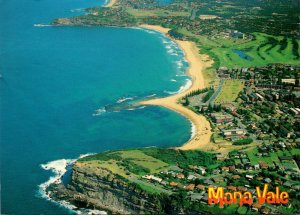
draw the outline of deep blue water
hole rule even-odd
[[[5,214],[55,214],[70,213],[66,209],[44,199],[39,194],[38,185],[48,180],[52,173],[42,169],[40,165],[55,160],[65,158],[77,158],[80,154],[125,148],[152,146],[174,146],[183,144],[189,138],[190,123],[180,115],[160,107],[150,107],[134,110],[123,110],[119,112],[108,112],[94,117],[95,110],[116,102],[123,97],[134,97],[141,98],[153,94],[160,96],[176,91],[184,84],[186,77],[178,76],[182,74],[186,65],[182,60],[182,54],[171,42],[160,34],[137,29],[98,27],[33,27],[38,23],[49,23],[53,18],[78,15],[77,9],[104,4],[101,0],[0,0],[0,73],[1,113],[0,117],[1,169],[1,211]]]

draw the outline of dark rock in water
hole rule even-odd
[[[137,105],[126,103],[116,103],[118,104],[114,104],[106,105],[105,107],[105,111],[108,112],[118,112],[122,110],[131,109],[137,107]]]

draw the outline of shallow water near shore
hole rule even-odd
[[[153,146],[161,146],[165,147],[181,145],[190,138],[191,125],[189,121],[177,113],[158,107],[142,107],[116,111],[105,111],[105,106],[139,99],[156,96],[165,96],[179,90],[187,81],[184,72],[187,65],[183,58],[183,54],[174,43],[159,33],[147,30],[103,27],[58,27],[48,26],[52,19],[59,17],[75,16],[83,13],[82,8],[100,5],[105,1],[63,0],[0,0],[0,60],[1,126],[1,212],[9,214],[54,214],[71,213],[70,211],[41,197],[38,186],[47,181],[53,173],[43,170],[41,165],[55,160],[79,158],[80,154],[102,152],[108,150]]]

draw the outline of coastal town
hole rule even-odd
[[[293,143],[299,143],[299,139],[300,135],[299,131],[300,105],[299,101],[300,95],[300,66],[275,64],[262,67],[251,68],[231,69],[225,67],[221,67],[216,71],[221,83],[215,88],[211,88],[193,93],[185,97],[181,102],[189,108],[200,114],[204,114],[210,121],[214,130],[213,141],[218,144],[228,141],[232,141],[234,145],[250,144],[254,141],[260,143],[268,141],[272,143],[283,139]]]
[[[85,15],[71,18],[60,18],[53,21],[55,26],[103,26],[136,27],[154,30],[164,34],[177,43],[186,55],[189,65],[188,73],[193,81],[193,85],[186,91],[166,98],[156,98],[142,102],[138,105],[158,105],[180,113],[191,121],[197,132],[190,140],[181,147],[166,149],[153,147],[141,149],[121,150],[101,153],[80,159],[75,163],[71,182],[66,186],[59,183],[51,185],[49,192],[52,197],[86,205],[106,209],[108,204],[122,203],[122,207],[110,211],[117,213],[138,211],[145,214],[146,204],[152,205],[150,213],[170,213],[195,214],[200,213],[223,214],[299,214],[300,172],[300,90],[299,40],[297,1],[290,0],[288,4],[282,0],[274,1],[213,1],[207,0],[199,1],[175,0],[169,4],[162,4],[154,0],[118,0],[108,7],[96,7],[87,9]],[[254,204],[236,204],[225,205],[221,207],[217,204],[209,204],[208,188],[222,187],[229,192],[248,192],[254,195]],[[258,204],[255,187],[263,188],[266,183],[273,190],[277,188],[288,193],[289,201],[285,204]],[[110,200],[102,195],[123,197]],[[100,194],[102,198],[101,202],[97,201]]]
[[[174,192],[184,192],[186,199],[204,204],[208,202],[207,190],[209,186],[217,187],[221,186],[230,191],[247,191],[254,193],[254,187],[267,183],[272,187],[279,186],[289,192],[291,196],[298,198],[300,187],[299,181],[300,175],[299,167],[300,163],[299,151],[300,137],[300,103],[300,66],[277,64],[260,67],[233,69],[222,67],[217,70],[221,86],[220,90],[211,88],[204,89],[192,92],[181,100],[182,104],[199,114],[204,114],[210,122],[214,130],[212,141],[221,147],[227,147],[231,150],[226,156],[222,153],[217,154],[216,158],[223,162],[213,170],[202,166],[198,166],[193,163],[186,168],[181,168],[180,164],[171,168],[171,170],[163,171],[154,175],[145,175],[141,177],[148,182]],[[287,213],[293,204],[299,204],[291,201],[284,207],[262,206],[257,204],[227,209],[231,212],[244,213],[258,212],[264,214],[275,213]],[[239,82],[239,88],[234,84],[227,83],[226,86],[233,86],[229,88],[223,88],[225,82]]]

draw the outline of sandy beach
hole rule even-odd
[[[189,63],[188,74],[192,80],[192,84],[190,88],[185,91],[168,97],[149,100],[141,102],[145,105],[156,105],[165,107],[177,112],[181,114],[190,120],[194,125],[196,131],[194,136],[186,143],[182,146],[177,148],[184,150],[199,149],[205,149],[207,150],[213,146],[210,143],[211,133],[211,129],[210,124],[205,117],[197,114],[178,103],[178,100],[190,92],[195,90],[204,88],[205,86],[202,71],[212,65],[212,60],[206,55],[199,54],[199,50],[195,43],[188,41],[184,41],[171,39],[179,45],[184,52],[186,58]],[[146,25],[142,25],[139,27],[150,29],[161,32],[167,34],[169,30],[160,26]]]
[[[105,7],[110,7],[114,6],[114,4],[118,1],[116,0],[109,0],[109,2],[106,6],[105,4]]]

